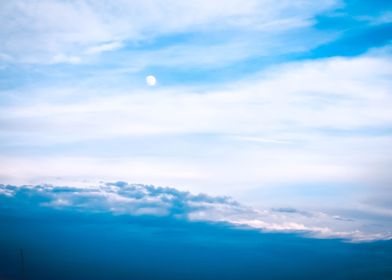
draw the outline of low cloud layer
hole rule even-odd
[[[103,183],[97,186],[79,188],[47,185],[26,186],[0,185],[0,197],[3,207],[15,203],[24,203],[25,212],[31,210],[25,204],[42,209],[48,207],[63,210],[70,210],[88,212],[103,212],[111,214],[167,216],[194,221],[220,222],[227,223],[237,227],[248,227],[260,230],[264,232],[298,232],[310,237],[323,238],[340,238],[351,241],[367,241],[392,239],[392,234],[390,228],[380,228],[376,223],[368,224],[363,220],[317,212],[304,211],[292,208],[254,209],[241,204],[228,197],[218,197],[201,194],[195,195],[188,192],[179,191],[173,188],[161,187],[155,187],[150,185],[130,184],[123,182]]]

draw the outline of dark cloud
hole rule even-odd
[[[17,200],[27,199],[31,204],[37,204],[44,207],[69,208],[96,211],[128,213],[134,215],[152,214],[157,215],[168,215],[185,216],[190,213],[196,211],[201,211],[220,204],[231,206],[240,205],[228,197],[214,197],[203,194],[194,195],[190,193],[167,187],[156,187],[151,185],[129,184],[125,182],[117,182],[113,183],[106,183],[99,186],[84,188],[68,187],[47,185],[25,186],[0,185],[0,192],[7,197],[12,197]]]

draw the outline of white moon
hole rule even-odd
[[[155,77],[156,76],[150,75],[146,77],[146,81],[147,85],[151,86],[155,86],[157,81]]]

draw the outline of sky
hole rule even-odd
[[[184,191],[231,197],[257,209],[279,209],[286,213],[309,211],[364,221],[361,225],[372,223],[384,234],[392,231],[392,172],[392,2],[377,0],[320,1],[224,0],[68,1],[53,0],[31,1],[18,0],[0,2],[0,152],[0,184],[45,184],[87,186],[119,181],[160,186],[168,186]]]

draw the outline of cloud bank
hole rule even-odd
[[[43,208],[48,207],[63,210],[70,210],[88,212],[102,212],[114,214],[168,216],[191,221],[203,221],[225,223],[240,227],[248,227],[260,230],[264,232],[297,232],[311,237],[322,238],[338,238],[355,242],[392,239],[392,233],[388,231],[380,232],[374,231],[374,227],[365,224],[361,221],[337,216],[332,216],[325,213],[301,211],[293,208],[280,208],[261,210],[250,208],[235,201],[228,197],[216,197],[203,194],[196,195],[166,187],[155,187],[150,185],[130,184],[123,182],[103,183],[97,186],[92,186],[84,188],[45,185],[27,186],[0,185],[0,195],[2,202],[2,207],[8,207],[16,202],[23,202],[25,212],[31,210],[29,206]]]

